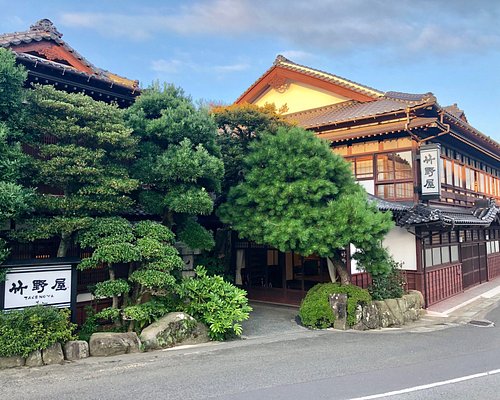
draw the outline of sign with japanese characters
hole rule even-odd
[[[422,145],[420,149],[420,167],[421,187],[422,197],[439,197],[441,192],[441,169],[440,146],[439,144],[429,144],[427,145]]]
[[[26,266],[21,266],[9,267],[4,284],[3,303],[4,310],[15,309],[20,309],[31,306],[40,305],[50,305],[61,308],[71,308],[74,291],[73,270],[71,265],[30,265]]]

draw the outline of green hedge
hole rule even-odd
[[[19,356],[27,357],[32,351],[44,349],[57,342],[65,342],[73,339],[73,332],[76,326],[69,321],[69,310],[43,306],[35,306],[18,311],[0,312],[0,357]]]
[[[299,315],[303,325],[310,328],[317,329],[324,329],[332,326],[335,319],[332,308],[329,303],[329,299],[332,294],[347,294],[347,321],[350,326],[354,325],[356,308],[359,303],[364,304],[371,301],[371,297],[367,290],[354,285],[342,285],[335,283],[324,283],[316,285],[308,291],[300,306]]]

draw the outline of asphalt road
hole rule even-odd
[[[65,365],[0,371],[0,399],[181,399],[355,399],[389,398],[398,400],[431,399],[500,399],[500,336],[498,327],[480,327],[463,324],[426,330],[385,330],[365,332],[308,331],[303,329],[290,330],[280,335],[254,336],[245,340],[155,352],[106,358],[92,358]],[[496,308],[484,317],[500,325],[500,308]]]

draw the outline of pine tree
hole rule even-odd
[[[318,138],[312,133],[299,128],[279,128],[276,135],[267,134],[250,146],[251,153],[245,158],[246,170],[244,181],[230,190],[227,201],[219,209],[220,218],[231,225],[241,236],[261,244],[270,245],[282,251],[294,251],[304,256],[314,254],[331,259],[336,267],[344,284],[348,283],[348,274],[341,260],[341,251],[351,243],[367,252],[378,251],[381,241],[392,225],[390,214],[381,213],[368,203],[365,192],[354,180],[348,163],[329,149],[328,144]]]
[[[133,128],[134,134],[139,140],[139,153],[137,161],[133,167],[134,177],[140,181],[143,188],[139,200],[148,212],[160,216],[164,224],[175,231],[178,238],[192,248],[210,249],[214,243],[212,235],[197,222],[197,216],[210,214],[213,210],[215,193],[219,192],[223,170],[223,164],[220,158],[220,151],[215,141],[216,131],[215,123],[206,110],[195,107],[190,99],[186,97],[181,89],[166,85],[162,89],[157,85],[143,93],[127,111],[126,117],[129,125]]]
[[[131,134],[131,130],[124,125],[123,112],[116,106],[96,101],[83,94],[70,94],[57,90],[50,86],[38,86],[34,90],[30,90],[27,97],[29,118],[25,120],[23,142],[30,155],[28,168],[30,173],[26,184],[38,188],[34,203],[36,215],[26,221],[22,229],[16,231],[17,238],[28,240],[47,238],[59,238],[60,242],[57,257],[64,257],[77,231],[91,224],[93,217],[103,217],[125,212],[134,205],[130,195],[138,186],[137,180],[129,178],[128,169],[135,156],[136,141]]]
[[[16,141],[16,128],[22,115],[22,106],[26,90],[22,87],[27,76],[26,72],[23,68],[16,65],[14,56],[10,51],[0,48],[0,227],[4,226],[8,221],[17,217],[29,209],[30,191],[23,188],[19,183],[21,176],[21,172],[25,159],[20,146]],[[8,253],[5,240],[0,238],[0,263],[7,257]]]

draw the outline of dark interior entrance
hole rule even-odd
[[[331,282],[325,259],[314,256],[305,257],[293,252],[282,253],[275,249],[269,248],[251,243],[246,243],[244,248],[238,246],[236,264],[241,266],[241,286],[247,290],[250,299],[279,303],[298,305],[308,290],[318,283]]]

